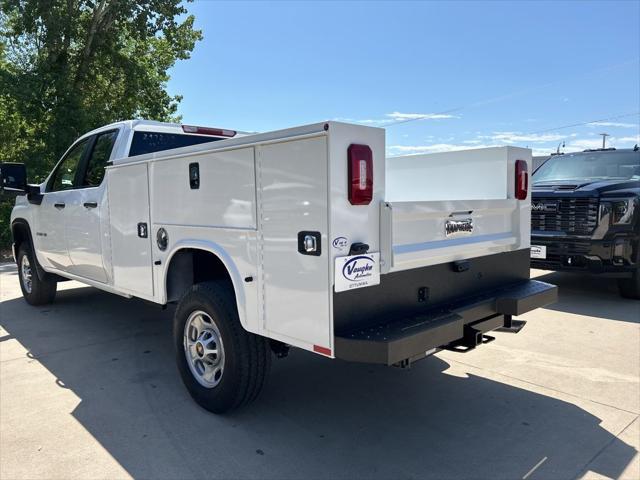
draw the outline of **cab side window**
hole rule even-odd
[[[86,139],[73,146],[56,169],[48,185],[47,191],[51,192],[67,190],[75,188],[74,181],[88,140]]]
[[[105,168],[110,157],[118,132],[119,131],[115,130],[98,134],[90,156],[88,160],[85,176],[81,186],[86,187],[96,187],[100,185],[104,177],[105,172]]]

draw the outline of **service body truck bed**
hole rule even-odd
[[[17,258],[21,242],[32,241],[36,271],[43,282],[71,278],[125,296],[140,297],[159,304],[178,302],[175,333],[178,363],[185,383],[198,403],[217,413],[237,407],[257,396],[268,369],[271,349],[282,357],[290,345],[333,358],[405,366],[442,348],[468,350],[490,339],[484,333],[502,327],[512,327],[512,317],[555,301],[556,287],[529,279],[530,199],[527,182],[531,157],[530,150],[508,147],[423,156],[385,158],[385,132],[381,129],[331,121],[274,132],[219,139],[215,142],[135,156],[111,154],[104,181],[94,189],[98,208],[87,209],[85,222],[99,228],[100,274],[92,277],[79,252],[65,251],[72,260],[64,269],[43,245],[39,217],[58,214],[54,208],[46,212],[47,182],[28,199],[19,197],[12,216]],[[68,236],[79,224],[71,218],[65,230]],[[20,225],[28,225],[29,236],[20,233]],[[60,242],[72,250],[72,238]]]

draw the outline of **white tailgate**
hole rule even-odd
[[[498,200],[441,201],[423,202],[388,202],[381,204],[381,236],[383,272],[403,270],[519,249],[521,244],[518,200],[513,199]],[[447,228],[451,231],[447,235]]]
[[[387,184],[386,199],[380,206],[380,232],[382,273],[431,265],[521,249],[529,247],[530,225],[530,193],[525,200],[515,200],[515,162],[522,159],[531,164],[531,150],[512,147],[500,147],[448,153],[402,157],[387,159],[386,180]]]

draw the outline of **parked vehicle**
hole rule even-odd
[[[620,292],[624,297],[640,299],[640,152],[637,146],[633,149],[601,149],[553,156],[536,171],[533,176],[531,264],[533,268],[592,273],[618,278]]]
[[[218,414],[238,407],[254,399],[263,387],[273,353],[283,358],[291,345],[327,357],[405,367],[443,348],[466,351],[492,339],[485,333],[498,328],[515,328],[512,317],[556,300],[556,286],[529,279],[530,199],[528,188],[530,150],[509,147],[437,156],[431,162],[413,163],[415,159],[392,159],[385,173],[385,131],[380,129],[331,121],[273,132],[241,136],[232,131],[127,120],[87,133],[72,145],[42,185],[27,185],[24,165],[2,165],[3,187],[19,194],[10,219],[22,291],[27,302],[37,306],[54,300],[58,280],[73,279],[125,297],[139,297],[158,304],[178,303],[173,324],[176,359],[184,383],[197,403]]]

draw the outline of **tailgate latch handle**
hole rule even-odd
[[[352,242],[349,252],[349,256],[356,255],[362,255],[367,253],[369,249],[369,245],[365,243],[357,242],[353,243]]]

